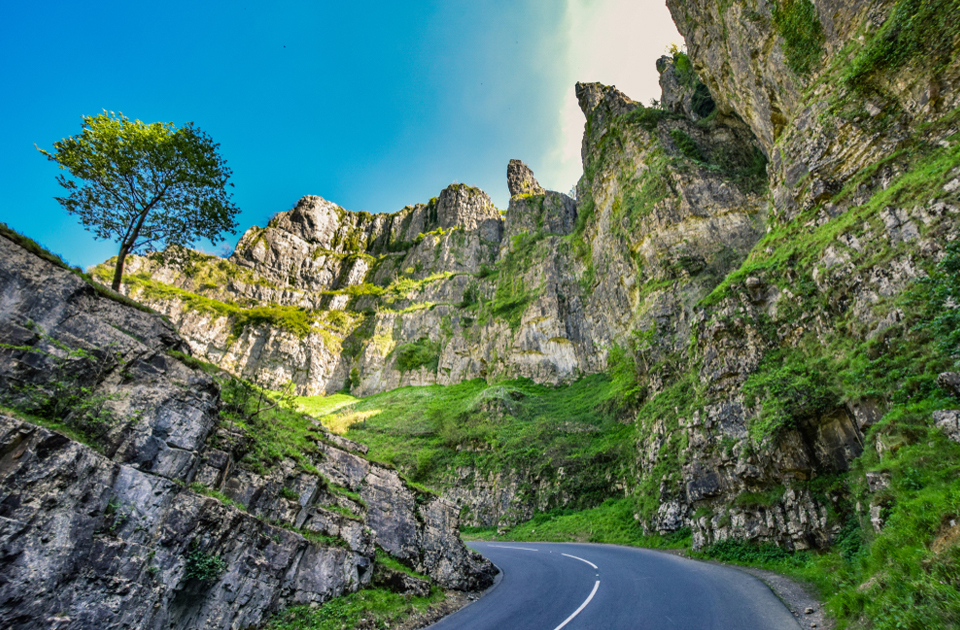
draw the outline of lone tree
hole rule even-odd
[[[199,237],[206,238],[215,243],[223,231],[234,232],[237,209],[226,189],[231,172],[218,152],[219,145],[190,122],[178,130],[171,122],[146,124],[138,120],[130,121],[121,113],[105,112],[99,116],[83,116],[82,133],[54,143],[52,151],[38,150],[81,182],[74,181],[61,174],[56,178],[69,194],[55,199],[70,213],[78,215],[82,224],[98,238],[117,241],[120,245],[112,285],[113,290],[119,291],[125,259],[128,254],[148,251],[159,252],[160,260],[183,264],[186,246]]]

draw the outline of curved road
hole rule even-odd
[[[503,572],[501,581],[479,600],[431,626],[431,630],[714,630],[797,630],[800,626],[794,617],[764,583],[750,575],[732,568],[699,562],[657,551],[609,545],[565,543],[473,543],[468,544],[496,564]]]

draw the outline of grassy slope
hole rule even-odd
[[[406,387],[363,399],[321,418],[327,428],[370,446],[370,458],[394,465],[416,482],[439,488],[449,483],[449,471],[458,466],[472,466],[482,473],[513,469],[553,478],[559,466],[565,467],[564,483],[580,490],[579,506],[589,507],[610,496],[609,486],[602,473],[626,452],[633,437],[633,428],[617,421],[617,386],[606,376],[596,374],[565,387],[541,386],[523,378],[490,385],[480,379],[450,386]],[[322,399],[301,399],[301,405],[317,407]],[[337,405],[345,399],[335,402],[328,398],[323,404]]]

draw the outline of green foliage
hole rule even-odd
[[[302,338],[311,333],[313,325],[317,320],[318,314],[300,307],[288,306],[263,306],[244,308],[234,303],[221,301],[187,291],[183,289],[154,280],[147,273],[139,273],[127,277],[125,281],[128,285],[137,289],[144,298],[159,300],[174,300],[182,303],[185,309],[230,318],[232,326],[232,335],[238,337],[246,327],[254,325],[267,325],[285,330]],[[102,278],[110,273],[103,267],[98,267],[93,273]]]
[[[687,54],[678,50],[673,55],[675,73],[680,84],[693,89],[691,104],[693,112],[701,118],[706,118],[716,111],[716,106],[707,86],[700,81]]]
[[[938,348],[944,355],[960,360],[960,302],[960,242],[955,241],[946,245],[944,256],[930,275],[919,280],[916,287],[907,297],[910,302],[922,308],[923,318],[917,325],[919,330],[928,331],[935,340]]]
[[[686,53],[679,50],[673,54],[675,72],[680,83],[689,86],[693,86],[698,79],[693,67],[692,62]]]
[[[676,128],[670,130],[670,134],[674,142],[683,155],[692,161],[699,162],[703,161],[703,157],[694,139],[680,129]]]
[[[496,275],[497,271],[496,267],[482,263],[476,275],[477,279],[484,279]]]
[[[847,67],[842,79],[848,88],[861,92],[871,84],[878,73],[896,70],[911,62],[919,61],[930,66],[933,73],[941,73],[956,57],[956,42],[960,32],[960,22],[955,18],[960,11],[960,0],[899,0],[881,28],[866,44]]]
[[[167,353],[189,367],[200,370],[208,374],[213,375],[219,374],[221,371],[219,367],[213,364],[201,360],[182,352],[173,350],[168,350]]]
[[[234,218],[239,211],[227,190],[230,171],[211,138],[189,122],[178,130],[172,123],[146,124],[106,111],[98,116],[84,116],[82,132],[54,143],[52,151],[38,150],[79,182],[60,174],[57,181],[66,191],[66,196],[56,198],[68,213],[77,215],[82,224],[98,238],[118,241],[120,246],[112,288],[118,291],[126,255],[142,250],[158,250],[164,247],[173,262],[182,262],[182,249],[198,238],[206,238],[215,243],[223,231],[233,231],[236,225]]]
[[[208,487],[196,482],[189,485],[190,490],[199,494],[217,499],[218,501],[242,511],[247,511],[247,507],[241,503],[230,498],[220,491]]]
[[[290,608],[278,614],[264,626],[265,630],[350,630],[354,628],[387,628],[397,625],[415,613],[423,611],[442,602],[445,596],[441,590],[433,589],[428,597],[412,597],[395,593],[382,589],[365,589],[333,599],[317,607],[303,605]]]
[[[423,580],[429,580],[429,577],[413,570],[404,564],[399,560],[378,546],[376,553],[376,563],[418,579]]]
[[[877,215],[887,207],[900,208],[912,207],[920,200],[934,199],[943,194],[943,185],[950,181],[952,170],[960,166],[960,145],[955,134],[950,148],[931,146],[923,138],[931,130],[920,128],[915,137],[904,140],[901,148],[850,177],[844,187],[831,201],[838,204],[849,203],[863,186],[871,186],[878,173],[886,169],[900,173],[888,186],[876,188],[869,200],[853,207],[841,216],[816,227],[811,227],[811,223],[820,211],[820,205],[809,208],[786,225],[775,225],[756,245],[739,269],[729,274],[715,290],[700,302],[700,306],[708,307],[733,294],[732,289],[750,276],[765,276],[769,282],[782,281],[784,286],[798,284],[790,275],[804,274],[804,293],[814,289],[808,274],[814,269],[826,248],[835,244],[842,236],[859,234],[867,221],[877,221]],[[860,268],[868,268],[882,263],[896,252],[890,248],[876,248],[859,261]],[[949,127],[960,114],[956,111],[944,117],[943,125]]]
[[[766,174],[767,158],[757,146],[748,154],[732,151],[723,145],[706,149],[712,152],[708,156],[691,136],[678,127],[670,130],[672,140],[684,157],[700,166],[709,170],[722,173],[734,181],[746,193],[761,193],[765,188],[767,183]]]
[[[784,40],[784,51],[788,67],[799,75],[806,75],[812,72],[823,56],[825,37],[816,7],[810,0],[778,0],[772,6],[773,20],[778,33]]]
[[[781,501],[785,492],[785,488],[782,484],[760,492],[742,492],[734,499],[733,503],[735,506],[747,508],[772,507]]]
[[[834,410],[839,405],[840,395],[836,381],[836,369],[826,357],[809,358],[792,349],[775,351],[766,355],[757,370],[748,378],[743,387],[746,405],[751,407],[760,402],[759,412],[750,425],[750,436],[758,442],[777,438],[784,431],[798,426],[798,422],[805,418],[814,418]]]
[[[802,564],[806,560],[806,555],[795,555],[771,543],[756,543],[739,539],[728,538],[703,547],[698,555],[726,562],[749,564],[767,564],[773,562],[791,561]]]
[[[184,576],[187,580],[198,580],[208,582],[216,580],[227,570],[227,564],[221,557],[206,553],[199,548],[195,548],[187,555],[186,568]]]
[[[590,542],[639,546],[653,548],[680,548],[689,547],[691,540],[690,528],[684,528],[668,536],[644,535],[640,526],[634,518],[634,503],[628,498],[608,498],[599,506],[579,511],[571,509],[555,509],[548,512],[538,512],[529,520],[499,535],[495,530],[475,529],[465,531],[470,538],[478,538],[481,533],[484,540],[570,542]]]
[[[57,429],[60,423],[68,428],[84,442],[97,448],[120,419],[106,404],[118,396],[98,392],[97,387],[106,374],[118,366],[122,356],[106,351],[90,350],[71,346],[46,334],[39,325],[27,321],[27,325],[38,337],[35,345],[16,346],[0,343],[0,349],[7,354],[20,357],[16,362],[30,365],[38,361],[42,362],[42,370],[32,369],[23,375],[24,381],[18,384],[12,379],[13,383],[0,392],[0,403],[21,412],[43,420],[43,424],[52,423],[51,428]],[[24,362],[25,357],[34,357]]]
[[[393,354],[396,358],[396,366],[402,372],[412,371],[425,367],[431,372],[436,372],[440,356],[440,342],[432,341],[427,337],[422,337],[415,342],[398,346],[393,350]]]
[[[671,113],[661,108],[649,107],[641,106],[626,115],[629,122],[637,125],[649,132],[655,131],[660,121],[672,117]]]
[[[778,430],[778,419],[787,425],[848,400],[868,399],[888,412],[864,437],[864,451],[848,473],[826,481],[831,488],[821,499],[841,527],[830,550],[818,554],[794,553],[729,541],[705,551],[724,560],[764,565],[815,583],[842,626],[881,628],[946,628],[960,626],[960,599],[956,575],[960,575],[960,552],[951,523],[960,511],[960,448],[931,424],[932,412],[957,404],[936,386],[937,374],[956,365],[956,324],[953,319],[957,280],[956,245],[946,243],[943,260],[936,265],[912,243],[887,243],[879,213],[888,208],[910,208],[944,196],[944,185],[953,178],[960,161],[955,134],[951,134],[958,113],[952,112],[930,129],[921,127],[916,138],[905,138],[902,148],[853,176],[832,201],[849,206],[844,214],[818,226],[813,219],[820,208],[810,208],[783,225],[775,225],[740,268],[702,305],[716,304],[715,297],[731,297],[746,277],[753,276],[790,291],[792,297],[778,301],[777,322],[758,317],[749,322],[772,344],[781,344],[784,323],[790,326],[812,311],[832,324],[767,355],[743,388],[761,408],[760,423],[750,427],[753,435]],[[855,274],[886,268],[892,260],[910,258],[919,268],[921,278],[902,295],[878,299],[866,325],[861,310],[847,308],[851,297],[849,283],[815,282],[810,275],[827,247],[836,247],[851,235],[880,245],[843,250]],[[923,239],[937,239],[954,221],[950,217],[918,226]],[[871,494],[863,477],[868,471],[890,477],[890,487]],[[881,506],[885,524],[879,533],[868,523],[870,505]],[[948,131],[951,147],[929,145],[922,135]],[[874,324],[896,310],[898,315],[889,327],[881,330]],[[850,201],[871,188],[874,196],[853,206]],[[822,478],[808,482],[810,491],[823,494]],[[755,504],[774,498],[748,495],[740,499]],[[878,187],[879,173],[898,173]]]
[[[525,379],[488,384],[480,379],[449,386],[407,387],[371,396],[320,419],[331,430],[345,431],[346,437],[368,445],[371,459],[392,464],[414,480],[438,489],[455,481],[448,473],[459,466],[472,466],[481,471],[526,470],[556,479],[560,487],[569,489],[576,495],[575,506],[586,507],[601,501],[611,493],[604,471],[631,449],[632,427],[618,423],[617,391],[608,377],[597,375],[558,388],[539,386]],[[565,470],[561,479],[557,471],[561,465]]]
[[[540,232],[532,234],[524,232],[514,236],[509,250],[499,263],[497,283],[493,300],[482,304],[478,312],[478,320],[481,325],[493,318],[506,321],[513,332],[519,328],[523,314],[528,306],[540,293],[539,288],[527,288],[523,275],[533,267],[538,258],[539,248],[546,235]]]
[[[300,497],[299,493],[292,489],[287,487],[283,487],[280,491],[280,496],[285,499],[293,501],[299,501]]]
[[[273,392],[223,373],[216,378],[220,382],[222,404],[220,414],[220,422],[245,434],[245,439],[233,448],[241,453],[240,466],[262,475],[285,458],[295,461],[304,471],[316,473],[314,459],[318,451],[316,443],[323,438],[316,432],[313,418],[297,410],[304,399],[293,396],[288,392]],[[328,399],[341,400],[351,397],[339,395],[328,397],[327,404],[334,405]],[[317,407],[324,408],[318,401]]]

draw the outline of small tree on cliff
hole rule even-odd
[[[100,115],[83,117],[82,133],[54,143],[52,151],[38,150],[81,182],[74,181],[61,174],[56,178],[69,194],[55,199],[70,213],[78,215],[81,223],[99,239],[114,240],[120,244],[112,285],[113,290],[119,290],[125,258],[132,253],[157,250],[162,261],[182,264],[184,248],[197,238],[206,238],[216,243],[223,231],[234,232],[237,209],[226,189],[231,172],[218,152],[219,145],[190,122],[178,130],[171,122],[148,124],[106,111]]]

